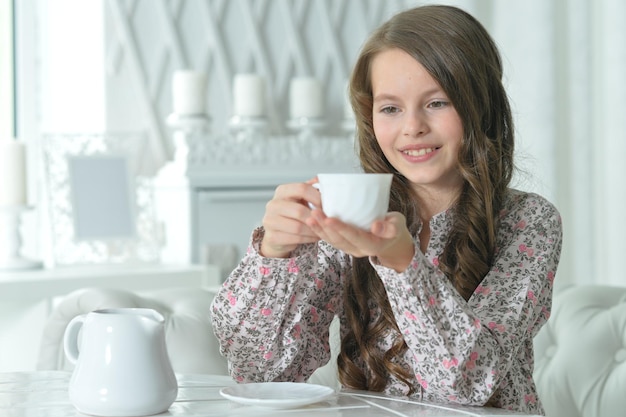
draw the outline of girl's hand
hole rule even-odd
[[[287,258],[296,247],[300,244],[316,242],[321,239],[305,222],[311,213],[310,203],[317,207],[321,206],[320,192],[312,186],[318,180],[312,179],[304,183],[297,183],[281,185],[276,188],[274,196],[267,204],[265,213],[262,222],[265,231],[260,250],[262,256],[276,258]]]
[[[310,229],[320,238],[335,247],[355,257],[376,256],[381,264],[400,272],[404,271],[409,265],[415,253],[414,243],[410,233],[407,228],[405,217],[399,212],[389,212],[384,219],[375,221],[371,226],[369,231],[361,229],[343,222],[338,219],[326,217],[320,209],[314,209],[306,223]]]

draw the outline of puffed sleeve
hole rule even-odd
[[[261,256],[258,251],[264,230],[260,228],[253,233],[248,252],[220,289],[212,304],[212,318],[214,331],[220,343],[221,353],[228,359],[230,372],[234,379],[241,382],[284,381],[305,381],[319,367],[327,363],[330,357],[328,330],[331,322],[340,307],[341,289],[340,276],[351,266],[348,259],[324,243],[300,245],[289,259],[272,259]]]
[[[400,273],[373,263],[385,285],[396,320],[412,355],[413,371],[418,382],[431,400],[482,405],[501,389],[526,393],[528,399],[533,395],[532,374],[532,339],[549,316],[552,293],[552,285],[560,255],[562,233],[560,216],[556,208],[540,196],[520,193],[503,213],[498,238],[498,246],[492,268],[467,302],[463,299],[436,265],[438,259],[428,259],[418,249],[408,269]]]

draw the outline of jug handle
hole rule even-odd
[[[64,334],[63,343],[65,354],[67,358],[74,366],[77,362],[79,354],[78,341],[78,335],[84,323],[86,316],[85,314],[74,317],[70,322],[69,322],[65,330]]]

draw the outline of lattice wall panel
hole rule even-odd
[[[268,112],[272,134],[281,135],[286,133],[285,123],[288,117],[288,85],[293,76],[314,76],[322,80],[325,88],[325,116],[328,123],[327,134],[332,135],[340,130],[346,81],[359,48],[369,32],[398,10],[416,5],[416,1],[384,0],[108,0],[105,5],[107,18],[107,124],[113,130],[149,129],[154,140],[153,152],[157,161],[171,154],[171,142],[164,121],[171,112],[171,77],[174,70],[185,68],[203,71],[208,74],[207,107],[213,122],[212,131],[218,134],[226,131],[232,107],[231,87],[235,73],[254,72],[265,76],[268,83]]]

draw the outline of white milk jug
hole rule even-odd
[[[178,390],[177,382],[166,349],[163,316],[155,310],[140,308],[117,308],[98,310],[78,316],[71,320],[66,328],[64,336],[64,350],[69,361],[75,365],[69,387],[69,396],[72,403],[80,412],[100,416],[144,416],[166,411],[176,398]]]

